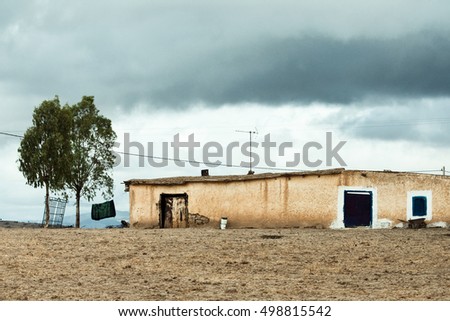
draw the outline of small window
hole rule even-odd
[[[407,191],[407,212],[406,214],[407,220],[422,219],[428,220],[432,220],[432,210],[433,206],[432,201],[432,190],[417,190],[413,191]]]
[[[414,196],[412,199],[412,215],[415,217],[427,216],[427,198],[424,196]]]

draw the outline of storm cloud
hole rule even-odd
[[[365,139],[381,141],[385,141],[412,142],[428,146],[432,146],[446,148],[450,147],[450,111],[449,107],[450,103],[450,98],[443,98],[439,99],[420,99],[398,101],[397,104],[386,106],[376,106],[361,108],[355,106],[341,110],[331,118],[322,121],[322,125],[326,124],[334,123],[339,130],[348,135]]]
[[[76,102],[83,95],[93,95],[105,106],[127,109],[142,105],[178,109],[200,103],[207,107],[250,102],[274,105],[289,103],[308,104],[312,102],[348,104],[364,100],[390,99],[420,97],[441,97],[450,95],[450,63],[447,54],[450,50],[450,23],[446,14],[450,6],[446,1],[415,2],[413,7],[409,1],[366,3],[346,0],[345,4],[327,1],[320,5],[309,1],[281,1],[275,5],[262,5],[257,1],[220,1],[212,3],[199,0],[187,6],[183,1],[134,1],[130,3],[119,1],[6,1],[1,4],[0,41],[0,82],[9,95],[16,96],[25,92],[39,101],[59,94],[63,101]]]
[[[428,33],[420,33],[387,40],[361,38],[344,41],[322,36],[312,36],[269,41],[262,44],[240,48],[232,52],[220,53],[191,65],[160,90],[154,90],[149,86],[149,99],[154,99],[158,102],[176,105],[200,101],[209,104],[219,105],[229,103],[256,102],[276,105],[295,102],[305,103],[320,102],[339,104],[348,104],[363,100],[378,99],[429,97],[441,97],[450,96],[450,34]]]

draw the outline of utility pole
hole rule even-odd
[[[250,152],[249,159],[250,169],[248,173],[248,175],[251,175],[255,173],[252,170],[252,136],[253,134],[257,134],[258,133],[256,129],[254,130],[256,131],[249,131],[235,130],[236,132],[247,133],[249,134],[250,144]]]

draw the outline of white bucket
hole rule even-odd
[[[222,217],[220,223],[220,229],[222,229],[222,230],[226,229],[227,221],[227,217]]]

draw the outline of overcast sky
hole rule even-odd
[[[177,133],[185,140],[192,132],[201,145],[211,141],[219,141],[225,148],[232,140],[243,144],[249,137],[234,130],[259,130],[254,141],[261,142],[267,133],[278,144],[291,141],[300,151],[305,142],[316,141],[325,146],[326,131],[332,132],[334,142],[347,141],[340,153],[350,169],[437,170],[446,165],[450,168],[450,4],[448,0],[361,1],[354,0],[330,1],[232,1],[114,1],[33,1],[3,0],[0,4],[0,96],[1,107],[0,130],[21,135],[30,126],[33,109],[44,100],[58,95],[63,103],[75,104],[84,95],[93,95],[102,114],[112,119],[120,145],[115,151],[123,151],[124,133],[144,145],[154,141],[154,156],[163,156],[162,142],[170,142]],[[27,186],[16,164],[19,139],[0,135],[1,208],[0,218],[40,220],[42,216],[44,191]],[[177,167],[171,162],[165,167],[139,166],[138,158],[133,158],[128,168],[122,163],[114,169],[116,205],[119,210],[128,210],[128,197],[120,183],[125,179],[184,175],[198,175],[201,169],[193,166]],[[244,174],[247,168],[217,167],[210,170],[212,174]],[[285,168],[287,159],[273,155],[278,167]],[[233,163],[238,164],[247,158],[235,152]],[[330,167],[323,163],[320,168],[341,167],[336,161]],[[85,200],[83,210],[88,213],[90,204]],[[323,158],[323,153],[315,153],[311,158]],[[309,170],[307,166],[300,164],[296,169]],[[73,199],[67,210],[73,214]],[[195,154],[201,160],[201,150]],[[129,152],[139,153],[136,147]]]

